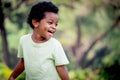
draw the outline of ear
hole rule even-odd
[[[38,27],[39,23],[34,19],[32,19],[32,23],[35,28]]]

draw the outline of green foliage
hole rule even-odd
[[[2,51],[2,46],[0,46],[0,63],[2,60],[2,53],[1,55]],[[2,45],[2,39],[0,35],[0,45]]]
[[[114,21],[117,16],[120,15],[120,10],[118,11],[115,6],[111,5],[114,3],[111,3],[110,5],[109,0],[106,1],[108,1],[107,5],[105,1],[107,0],[103,0],[102,0],[103,2],[105,4],[102,4],[101,0],[57,0],[50,0],[59,6],[60,10],[59,14],[60,18],[58,26],[58,30],[55,35],[56,38],[59,39],[62,44],[70,48],[73,43],[75,42],[77,34],[76,35],[77,29],[76,20],[77,18],[80,19],[78,23],[79,23],[80,27],[81,35],[80,37],[82,45],[88,47],[85,45],[89,45],[89,41],[90,42],[97,37],[96,36],[100,34],[100,33],[104,33],[106,30],[110,28]],[[93,80],[109,80],[114,77],[112,74],[107,74],[109,73],[105,70],[108,69],[113,69],[113,65],[116,65],[116,59],[120,64],[120,36],[119,38],[120,32],[118,27],[117,29],[113,30],[102,40],[101,41],[95,48],[91,50],[91,52],[93,55],[91,57],[93,56],[100,50],[101,46],[107,46],[110,51],[105,55],[103,57],[95,59],[93,64],[92,67],[96,67],[100,69],[92,71],[91,69],[79,69],[73,70],[75,63],[76,63],[75,56],[74,57],[70,57],[71,63],[69,67],[69,73],[71,80],[84,80],[88,79]],[[1,0],[4,2],[6,1],[11,3],[11,5],[7,5],[10,7],[8,8],[4,8],[5,18],[5,27],[7,31],[7,37],[9,45],[9,47],[8,45],[11,54],[16,54],[19,42],[19,38],[23,35],[28,33],[32,31],[31,30],[29,26],[28,26],[26,22],[27,14],[31,6],[31,5],[35,3],[35,1],[30,0],[27,2],[31,1],[31,4],[27,5],[26,3],[23,3],[20,7],[15,10],[11,12],[7,9],[9,9],[16,6],[20,1],[14,0]],[[0,79],[4,79],[3,80],[7,79],[10,74],[13,71],[8,68],[2,63],[0,63]],[[24,73],[18,77],[18,80],[25,80],[25,73]],[[2,51],[2,46],[0,46],[0,61],[2,61],[3,52]],[[2,40],[0,35],[0,45],[2,45]],[[69,8],[70,5],[74,6],[74,9]],[[100,74],[98,74],[99,72],[100,70]],[[117,26],[120,27],[120,25]],[[38,1],[40,0],[35,0]],[[90,54],[89,52],[89,54],[88,57]]]
[[[8,80],[9,77],[12,72],[12,70],[7,67],[4,63],[0,63],[0,80]],[[18,77],[16,80],[25,80],[25,73],[24,72],[19,76]]]
[[[18,76],[16,80],[25,80],[25,72],[24,72]]]
[[[97,73],[98,75],[98,70],[94,71],[93,71],[90,69],[83,69],[79,68],[79,69],[69,71],[70,80],[98,80],[98,76]]]
[[[62,0],[64,1],[56,0],[50,0],[53,2],[57,4],[67,4],[71,1],[67,0]]]
[[[110,52],[111,50],[110,54],[105,57],[104,56],[103,62],[108,65],[113,65],[114,64],[116,60],[120,63],[120,57],[119,59],[120,55],[120,41],[119,43],[120,39],[119,34],[120,34],[119,29],[115,29],[115,30],[110,32],[110,33],[104,41],[107,42],[105,44],[109,46]],[[120,26],[119,24],[118,26]]]
[[[9,69],[4,63],[0,63],[0,79],[3,80],[7,80],[9,77],[12,71],[12,70]]]
[[[105,65],[101,70],[99,74],[99,76],[100,74],[99,79],[106,80],[119,80],[120,78],[119,79],[120,73],[120,62],[117,60],[116,59],[112,65]]]

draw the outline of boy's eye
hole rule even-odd
[[[55,25],[58,26],[58,24]]]
[[[52,22],[48,22],[48,24],[52,24]]]
[[[54,22],[50,21],[46,22],[50,25],[54,24]],[[57,28],[58,23],[56,23],[55,25]]]

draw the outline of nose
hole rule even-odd
[[[53,24],[52,27],[54,29],[58,28],[57,27],[56,24]]]

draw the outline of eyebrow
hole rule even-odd
[[[47,19],[53,21],[54,23],[54,20],[52,19]],[[59,20],[58,19],[56,23],[58,23]]]

